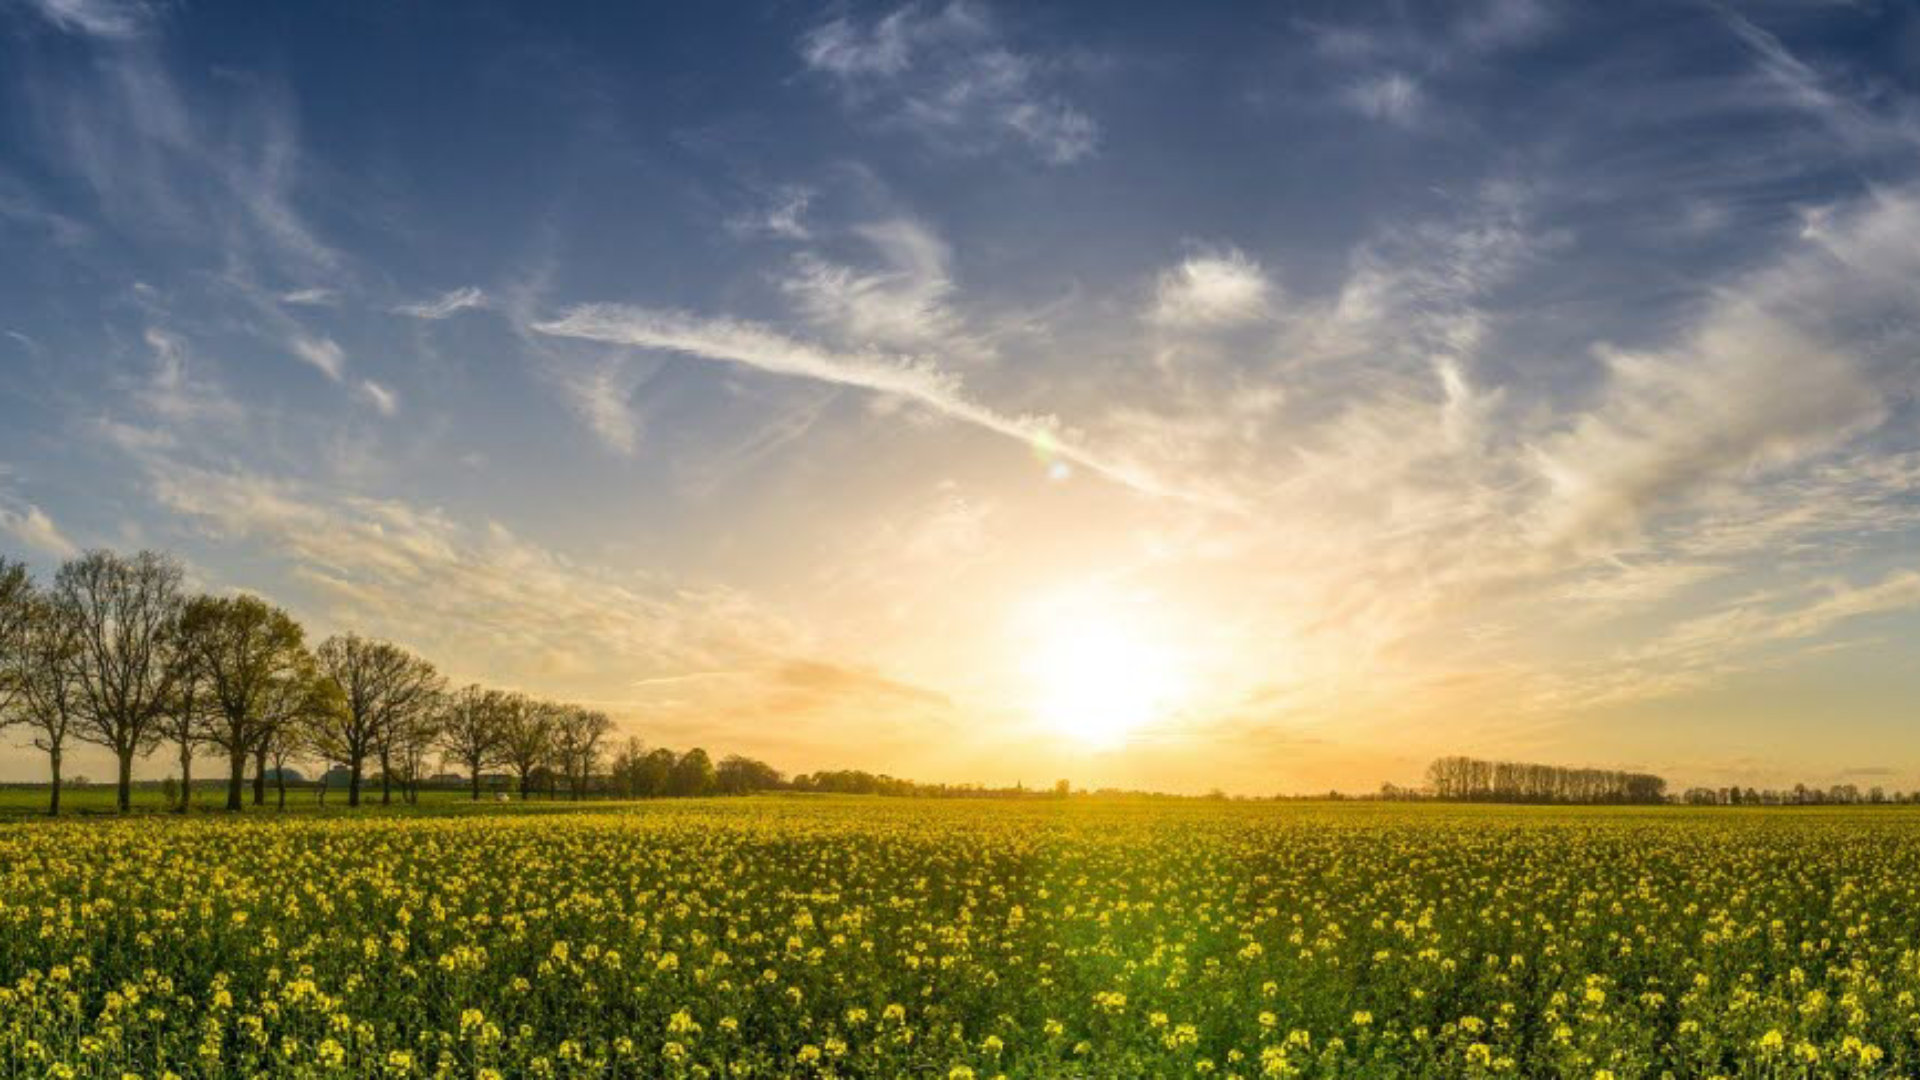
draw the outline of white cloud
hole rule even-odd
[[[153,15],[152,8],[135,0],[30,0],[30,4],[46,19],[67,32],[111,39],[123,39],[137,36],[146,29]]]
[[[340,297],[335,290],[324,288],[306,288],[282,293],[279,298],[282,303],[303,306],[325,307],[335,305]]]
[[[80,553],[79,547],[65,535],[39,506],[29,503],[19,503],[0,494],[0,532],[4,532],[28,548],[59,559],[70,558]]]
[[[142,406],[161,421],[178,425],[210,425],[230,426],[241,421],[245,414],[244,407],[216,383],[196,376],[186,343],[176,336],[156,328],[149,328],[143,335],[154,356],[154,367],[146,380],[132,389]]]
[[[947,269],[951,254],[946,244],[926,226],[910,219],[896,219],[857,227],[854,231],[878,252],[885,267],[865,273],[806,253],[797,260],[795,271],[781,283],[806,318],[854,347],[913,348],[949,336],[958,323],[946,303],[954,288]]]
[[[1008,141],[1022,142],[1052,164],[1067,164],[1092,154],[1099,140],[1099,126],[1080,109],[1045,89],[1047,70],[1041,59],[1012,50],[983,8],[957,0],[937,9],[912,3],[866,25],[845,17],[830,20],[806,34],[800,42],[800,54],[811,70],[835,82],[852,106],[879,115],[883,122],[911,129],[942,149],[976,153]]]
[[[370,379],[362,379],[359,388],[362,395],[382,414],[390,417],[397,413],[399,405],[398,397],[392,390]]]
[[[1602,400],[1541,448],[1540,463],[1555,495],[1540,519],[1548,536],[1567,541],[1619,542],[1632,537],[1649,514],[1805,461],[1878,426],[1888,413],[1888,390],[1913,374],[1920,332],[1910,285],[1920,273],[1920,252],[1903,239],[1920,226],[1920,199],[1910,192],[1877,194],[1845,212],[1822,215],[1808,226],[1804,245],[1718,292],[1686,339],[1669,349],[1635,354],[1603,352],[1610,377]]]
[[[621,684],[646,675],[767,664],[805,649],[805,640],[781,619],[740,593],[718,587],[619,572],[580,562],[521,538],[497,523],[464,524],[433,508],[331,491],[294,480],[242,470],[202,468],[148,453],[142,459],[156,500],[213,539],[257,544],[288,565],[296,581],[313,590],[332,622],[402,641],[434,658],[455,660],[463,673],[497,683],[559,685],[575,693]]]
[[[728,220],[727,225],[730,231],[740,235],[762,233],[790,240],[805,240],[810,238],[811,232],[805,221],[806,213],[816,195],[812,189],[797,185],[787,185],[778,190],[769,204],[751,213],[738,215]]]
[[[1772,595],[1747,600],[1704,613],[1691,615],[1652,638],[1559,674],[1545,694],[1558,708],[1590,708],[1693,691],[1738,672],[1783,658],[1779,646],[1803,647],[1856,619],[1920,608],[1920,572],[1902,568],[1864,585],[1830,581],[1794,600]]]
[[[451,290],[432,300],[399,305],[392,309],[395,313],[422,320],[443,320],[461,311],[485,307],[489,301],[483,291],[474,285]]]
[[[607,448],[621,455],[632,455],[637,445],[641,426],[631,401],[635,380],[620,356],[613,356],[596,365],[578,367],[561,375],[561,385],[569,404]]]
[[[288,343],[295,355],[310,364],[336,382],[343,379],[345,371],[345,356],[339,345],[327,337],[313,337],[298,333]]]
[[[1367,79],[1349,88],[1345,98],[1350,107],[1368,117],[1405,126],[1413,125],[1422,110],[1422,95],[1419,85],[1408,76],[1398,73],[1388,73]]]
[[[1158,280],[1155,304],[1149,316],[1156,322],[1171,327],[1219,327],[1259,320],[1267,314],[1272,286],[1261,267],[1238,250],[1230,249],[1221,252],[1194,256],[1163,272]]]

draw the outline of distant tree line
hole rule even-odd
[[[733,755],[714,765],[705,750],[646,749],[636,738],[613,750],[611,717],[598,709],[474,685],[451,688],[430,662],[397,645],[346,633],[309,646],[303,627],[286,612],[254,596],[187,595],[178,562],[164,554],[90,551],[64,563],[46,587],[34,582],[23,565],[0,557],[0,728],[22,728],[48,761],[50,813],[59,813],[66,754],[80,743],[104,747],[117,761],[117,807],[130,809],[133,763],[167,746],[178,756],[178,811],[189,809],[195,763],[210,757],[224,766],[227,810],[240,811],[248,800],[262,806],[270,781],[283,807],[293,764],[312,761],[344,777],[348,805],[361,805],[368,782],[377,781],[382,803],[416,798],[434,760],[461,770],[472,798],[480,798],[484,783],[508,782],[519,795],[636,797],[749,793],[783,786],[782,774],[762,762]]]
[[[1920,802],[1920,792],[1887,791],[1883,786],[1872,786],[1864,791],[1852,783],[1830,785],[1824,788],[1800,783],[1789,789],[1758,789],[1751,787],[1692,787],[1683,792],[1678,801],[1688,805],[1707,806],[1741,806],[1881,805]]]
[[[1588,804],[1653,804],[1665,801],[1667,781],[1656,775],[1623,771],[1486,760],[1462,756],[1436,758],[1427,769],[1428,792],[1432,798],[1457,801]]]

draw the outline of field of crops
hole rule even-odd
[[[648,804],[618,811],[173,820],[163,817],[0,826],[0,1076],[1090,1076],[1890,1076],[1920,1074],[1920,816],[1901,810],[1577,810],[1141,802],[924,802],[790,798]]]

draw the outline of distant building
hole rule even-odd
[[[291,768],[283,769],[267,769],[263,775],[268,782],[278,782],[282,780],[291,784],[304,783],[306,778],[300,770]]]

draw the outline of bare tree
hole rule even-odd
[[[642,776],[645,765],[646,750],[643,741],[636,736],[630,735],[614,753],[609,769],[609,782],[614,792],[621,798],[636,798],[645,792],[646,784]]]
[[[195,667],[186,651],[180,648],[173,659],[183,667],[176,672],[172,695],[159,724],[161,739],[178,747],[181,785],[177,812],[184,814],[190,811],[192,802],[193,762],[200,749],[208,743],[206,731],[213,719],[212,696],[207,680]]]
[[[81,719],[80,672],[81,653],[78,626],[69,612],[42,595],[28,594],[21,603],[21,611],[8,628],[4,646],[0,648],[0,679],[10,683],[13,695],[7,719],[31,730],[33,747],[48,755],[50,779],[49,815],[59,815],[63,783],[62,766],[67,744],[76,736]]]
[[[445,756],[468,770],[472,800],[478,801],[481,793],[481,778],[485,769],[504,764],[503,746],[508,695],[472,684],[450,694],[444,698],[438,744]]]
[[[375,748],[382,768],[382,804],[391,804],[393,783],[397,774],[404,785],[412,783],[434,739],[438,701],[446,683],[429,662],[407,653],[407,661],[395,671],[385,714],[377,727]]]
[[[76,738],[111,749],[118,761],[117,806],[121,813],[130,811],[133,759],[153,749],[179,667],[170,658],[180,607],[180,568],[173,559],[146,550],[128,559],[106,550],[90,551],[64,564],[55,578],[54,601],[75,623],[80,652],[77,669],[80,707]]]
[[[384,737],[387,760],[396,767],[404,801],[410,804],[417,803],[419,786],[425,775],[427,759],[439,742],[445,707],[443,701],[445,692],[437,688],[420,700],[417,707],[411,707],[398,713],[387,727]]]
[[[519,694],[509,694],[502,703],[502,760],[517,775],[519,795],[524,802],[530,795],[534,773],[553,759],[555,707],[550,703],[533,700]]]
[[[601,757],[601,744],[614,727],[607,713],[570,705],[558,708],[555,713],[554,736],[555,757],[567,781],[571,797],[576,801],[582,798]]]
[[[441,682],[431,665],[396,645],[348,634],[331,637],[316,650],[321,673],[336,684],[343,707],[319,714],[313,733],[317,751],[329,760],[340,762],[350,770],[349,805],[359,806],[366,759],[377,752],[388,766],[394,745],[388,734],[391,727],[430,707]]]
[[[304,673],[305,656],[303,628],[283,611],[253,596],[222,597],[202,596],[187,603],[180,622],[180,641],[194,675],[203,682],[209,702],[202,731],[208,741],[226,752],[229,766],[227,810],[242,810],[245,773],[249,758],[256,760],[255,805],[264,802],[264,764],[270,732],[279,718],[275,714]]]
[[[32,581],[23,564],[0,558],[0,729],[18,720],[12,708],[23,692],[21,679],[24,669],[21,661],[25,643],[24,633],[30,619],[35,592]]]

